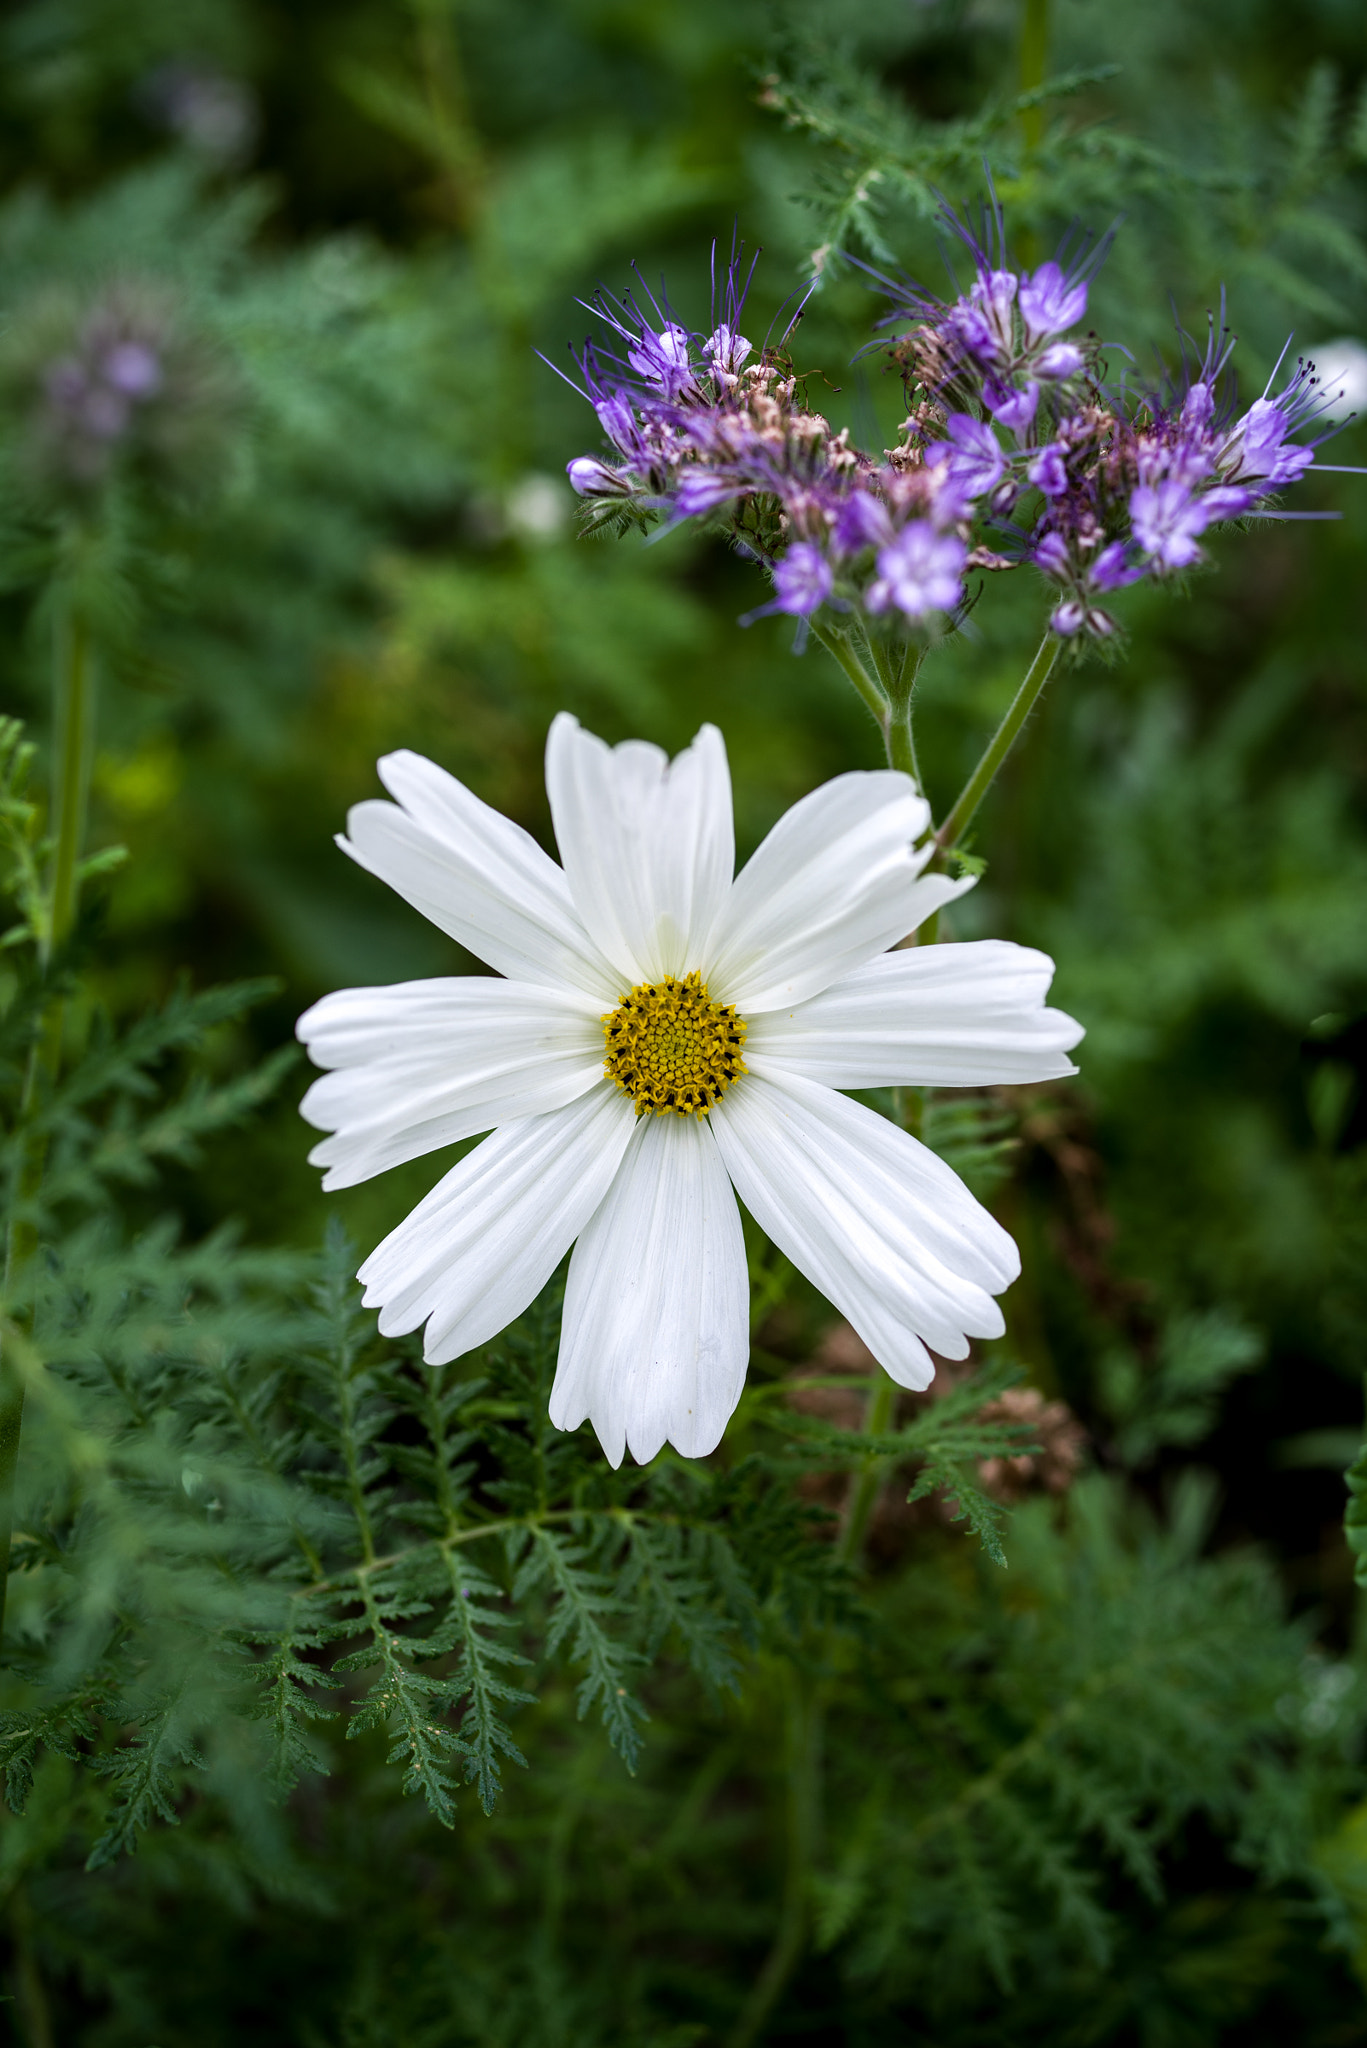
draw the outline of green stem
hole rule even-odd
[[[896,674],[886,673],[884,678],[888,699],[888,710],[883,722],[884,739],[890,766],[910,775],[919,790],[923,789],[913,735],[913,710],[915,689],[924,650],[908,648],[904,653]]]
[[[819,1826],[821,1759],[825,1711],[816,1683],[796,1665],[790,1668],[789,1731],[787,1787],[787,1854],[779,1922],[773,1941],[730,2040],[729,2048],[749,2048],[760,2039],[772,2011],[804,1953],[810,1916],[811,1884]]]
[[[46,920],[39,937],[40,960],[45,968],[70,934],[76,916],[94,734],[94,654],[88,626],[78,613],[69,608],[60,619],[54,643],[54,764],[52,808],[55,831]],[[24,1381],[11,1351],[0,1348],[0,1636],[2,1640],[12,1535],[15,1482],[23,1421]],[[23,1149],[6,1249],[4,1284],[6,1299],[37,1247],[37,1231],[31,1212],[41,1186],[47,1151],[46,1134],[30,1127]],[[21,1106],[21,1123],[31,1115],[44,1081],[55,1082],[60,1068],[64,1005],[51,1000],[29,1061]]]
[[[867,1525],[882,1482],[884,1460],[869,1457],[855,1477],[845,1506],[840,1533],[836,1545],[836,1556],[842,1563],[855,1565],[859,1558]],[[895,1383],[880,1368],[878,1377],[868,1397],[862,1427],[863,1434],[873,1436],[885,1435],[891,1426],[897,1389]]]
[[[834,657],[879,725],[884,730],[888,712],[888,703],[885,693],[861,662],[845,632],[814,618],[811,623],[812,634]]]
[[[70,612],[58,632],[54,681],[57,755],[54,796],[56,834],[51,887],[48,951],[61,946],[74,924],[79,892],[79,867],[85,833],[94,732],[94,658],[89,628],[79,615]]]
[[[963,835],[1043,689],[1055,665],[1062,642],[1052,633],[1047,633],[1011,704],[974,770],[936,836],[942,852],[951,849]]]
[[[1049,0],[1024,0],[1020,47],[1020,88],[1023,93],[1034,90],[1043,84],[1046,75],[1049,37]],[[1038,104],[1021,111],[1021,123],[1024,143],[1028,154],[1037,151],[1043,138],[1044,108]]]

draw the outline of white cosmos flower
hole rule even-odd
[[[359,1276],[388,1336],[425,1326],[425,1357],[443,1363],[490,1339],[534,1299],[572,1244],[551,1421],[568,1430],[590,1418],[609,1461],[650,1460],[668,1439],[687,1457],[713,1450],[740,1395],[748,1354],[748,1286],[737,1194],[773,1242],[829,1297],[899,1385],[923,1389],[934,1375],[926,1345],[953,1359],[1004,1329],[995,1299],[1020,1270],[1015,1244],[941,1160],[900,1128],[837,1091],[902,1084],[975,1085],[1067,1076],[1081,1027],[1043,1004],[1053,965],[1043,953],[996,940],[887,951],[970,883],[927,874],[929,809],[907,776],[893,771],[842,774],[794,805],[735,879],[730,779],[721,734],[708,725],[677,758],[636,740],[611,749],[562,712],[548,735],[547,786],[562,865],[438,766],[408,751],[385,757],[378,772],[394,800],[353,807],[342,849],[504,978],[468,977],[345,990],[326,997],[301,1018],[298,1032],[325,1073],[305,1095],[303,1115],[329,1135],[310,1154],[335,1189],[478,1133],[487,1132],[366,1260]]]

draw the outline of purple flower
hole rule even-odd
[[[1077,374],[1083,368],[1084,360],[1082,350],[1074,344],[1066,342],[1055,342],[1045,349],[1034,359],[1032,367],[1036,376],[1045,380],[1060,381]]]
[[[952,414],[947,423],[947,441],[930,450],[927,458],[934,464],[945,463],[950,479],[966,499],[974,499],[990,491],[1003,475],[1006,467],[1005,456],[991,427],[967,414]]]
[[[155,351],[142,342],[128,339],[113,346],[105,356],[101,368],[105,382],[131,400],[139,400],[150,396],[160,388],[163,378],[161,363]]]
[[[1054,529],[1045,533],[1036,544],[1033,555],[1034,562],[1045,574],[1058,579],[1066,578],[1070,574],[1071,558],[1067,545],[1062,535]]]
[[[775,607],[781,611],[802,617],[810,617],[831,594],[835,580],[830,565],[817,547],[804,541],[791,545],[774,569]]]
[[[1196,381],[1188,390],[1182,406],[1179,423],[1183,432],[1199,434],[1209,427],[1214,413],[1214,393],[1211,385],[1204,381]]]
[[[752,344],[732,326],[722,322],[703,344],[702,353],[713,369],[737,375],[753,352]]]
[[[996,421],[1007,430],[1019,435],[1027,429],[1033,420],[1038,406],[1039,388],[1035,382],[1029,382],[1022,388],[1000,383],[990,378],[984,383],[983,400]]]
[[[745,483],[732,473],[694,465],[685,470],[679,479],[673,497],[674,516],[678,519],[707,515],[745,490]]]
[[[1215,487],[1204,493],[1201,501],[1206,514],[1207,524],[1239,517],[1253,506],[1257,495],[1254,491],[1236,486]]]
[[[1102,592],[1111,592],[1139,580],[1143,572],[1139,568],[1127,565],[1125,543],[1117,541],[1102,549],[1091,566],[1087,580],[1091,587]]]
[[[1181,479],[1171,478],[1156,483],[1139,485],[1131,495],[1129,508],[1133,533],[1143,550],[1163,569],[1177,569],[1189,566],[1200,557],[1198,538],[1210,520],[1206,506]]]
[[[595,402],[594,410],[607,436],[622,453],[629,456],[637,454],[640,447],[640,435],[635,413],[629,398],[624,391],[608,392]]]
[[[911,522],[877,556],[878,577],[868,590],[866,602],[871,611],[879,612],[895,607],[910,619],[918,619],[933,611],[951,611],[959,602],[968,552],[956,536],[938,534],[928,522]]]
[[[1014,334],[1012,309],[1017,287],[1016,274],[1003,270],[983,270],[966,298],[961,298],[946,316],[946,325],[963,350],[983,369],[991,371],[1008,365],[1014,352]]]
[[[1033,343],[1059,333],[1075,325],[1083,316],[1087,308],[1088,286],[1086,280],[1070,282],[1057,262],[1049,259],[1031,275],[1021,276],[1018,299],[1027,342]]]
[[[1029,481],[1047,497],[1064,496],[1070,485],[1061,447],[1056,443],[1051,443],[1037,451],[1028,466],[1027,473]]]
[[[1291,422],[1281,400],[1258,399],[1225,442],[1216,461],[1223,476],[1239,481],[1261,481],[1271,491],[1298,479],[1314,463],[1314,448],[1296,444],[1284,445]]]
[[[659,334],[648,328],[642,328],[635,347],[628,349],[628,363],[633,371],[671,402],[695,388],[694,372],[690,357],[688,331],[679,325],[670,321]]]
[[[867,547],[882,547],[891,540],[893,531],[890,515],[882,501],[866,491],[855,489],[842,501],[835,517],[833,536],[835,546],[842,554],[855,554]]]

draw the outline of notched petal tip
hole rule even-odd
[[[1086,1036],[1086,1027],[1068,1013],[1049,1007],[1043,1007],[1040,1013],[1040,1024],[1049,1029],[1060,1052],[1071,1052]],[[1070,1070],[1075,1073],[1078,1068],[1074,1067]]]

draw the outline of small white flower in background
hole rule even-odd
[[[535,542],[553,539],[562,531],[568,520],[572,505],[559,478],[535,472],[523,476],[509,491],[506,501],[506,517],[509,528],[522,539]]]
[[[721,733],[707,725],[675,760],[642,741],[610,748],[562,713],[548,735],[547,786],[563,866],[432,762],[403,751],[378,764],[393,798],[353,807],[342,849],[505,978],[469,977],[346,990],[324,998],[300,1020],[299,1033],[325,1074],[305,1095],[303,1115],[330,1135],[310,1154],[331,1189],[352,1185],[401,1162],[488,1131],[366,1260],[359,1275],[387,1336],[425,1326],[425,1357],[443,1363],[490,1339],[532,1301],[572,1245],[551,1421],[568,1430],[590,1418],[608,1459],[649,1461],[667,1440],[688,1457],[713,1450],[740,1396],[748,1355],[748,1282],[737,1194],[775,1244],[829,1297],[900,1385],[922,1389],[934,1375],[926,1345],[953,1359],[1004,1328],[994,1297],[1020,1270],[1015,1244],[938,1156],[839,1089],[1035,1081],[1069,1074],[1080,1026],[1044,1004],[1053,964],[1044,954],[999,940],[887,951],[971,882],[927,875],[929,807],[901,772],[845,773],[794,805],[735,879],[730,778]]]
[[[1367,413],[1367,344],[1354,337],[1342,337],[1316,346],[1310,352],[1319,383],[1319,393],[1324,403],[1321,418],[1333,422],[1344,422],[1355,414],[1361,417]]]

